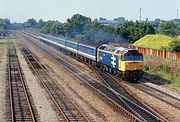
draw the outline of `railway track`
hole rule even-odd
[[[163,121],[168,121],[158,114],[154,112],[150,111],[145,108],[144,108],[139,104],[137,104],[137,101],[134,101],[126,96],[122,94],[119,94],[122,92],[122,93],[124,92],[125,94],[125,91],[118,92],[113,89],[106,86],[100,83],[99,83],[92,78],[86,74],[82,74],[77,68],[67,62],[63,59],[45,48],[42,47],[36,44],[37,47],[43,52],[52,60],[61,65],[63,64],[67,70],[68,70],[82,81],[89,87],[96,91],[99,94],[105,98],[112,104],[122,111],[135,120],[140,121],[145,121],[149,122],[160,121],[165,122]],[[32,43],[34,43],[33,40]]]
[[[24,121],[34,122],[38,121],[38,116],[37,111],[35,108],[35,106],[31,97],[29,96],[31,96],[24,79],[18,59],[15,47],[11,47],[8,51],[8,79],[7,77],[8,81],[7,91],[6,91],[8,95],[7,100],[8,107],[7,110],[8,117],[7,118],[8,121],[16,122],[17,121],[26,122]]]
[[[146,81],[143,80],[139,81],[139,83],[132,85],[131,83],[130,85],[150,95],[151,96],[152,96],[172,106],[178,109],[180,109],[180,99],[177,98],[169,94],[164,92],[149,85],[145,84],[145,82]]]
[[[92,121],[89,116],[88,118],[86,115],[68,96],[54,79],[52,79],[48,72],[46,70],[34,56],[29,49],[25,48],[22,48],[21,51],[29,64],[31,68],[36,75],[43,86],[49,95],[54,104],[57,111],[58,111],[61,118],[61,119],[59,120],[68,122],[71,121],[84,121],[88,122]]]
[[[145,104],[143,103],[137,98],[129,93],[128,89],[122,84],[121,85],[121,81],[115,77],[110,74],[106,73],[94,66],[90,66],[90,68],[92,68],[99,76],[107,87],[113,89],[117,95],[127,98],[131,101],[134,101],[131,103],[127,101],[128,106],[132,108],[135,112],[138,112],[140,116],[143,116],[143,118],[147,118],[146,122],[147,121],[154,121],[153,118],[155,118],[160,121],[168,121],[155,111]],[[124,80],[123,82],[125,82]]]

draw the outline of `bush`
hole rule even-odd
[[[154,68],[150,65],[145,65],[144,68],[145,71],[152,70]]]
[[[169,49],[168,50],[172,52],[180,52],[180,39],[178,38],[177,38],[169,44]]]
[[[170,70],[170,68],[168,64],[162,64],[160,65],[159,65],[155,67],[155,71],[159,71],[168,73]]]
[[[147,48],[158,49],[162,49],[162,47],[169,47],[169,44],[173,42],[171,41],[175,40],[171,37],[164,35],[158,34],[154,34],[156,35],[147,35],[135,42],[133,45]]]

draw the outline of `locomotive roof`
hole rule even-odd
[[[128,52],[129,51],[138,51],[130,48],[119,47],[108,44],[104,44],[100,46],[99,49],[110,52],[116,54],[124,54]]]

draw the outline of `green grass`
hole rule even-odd
[[[171,80],[174,81],[170,84],[168,85],[172,88],[174,88],[178,90],[179,92],[180,90],[180,75],[179,75],[175,77],[171,77]]]
[[[6,37],[8,38],[0,39],[0,47],[9,45],[10,44],[15,43],[13,44],[18,45],[20,43],[20,39],[18,38],[10,38]]]
[[[11,39],[8,37],[4,37],[0,39],[0,63],[3,61],[1,59],[3,58],[1,58],[4,51],[4,47],[5,49],[7,46],[12,44],[13,42],[15,45],[19,45],[20,41],[20,39],[18,38],[11,38]]]
[[[179,91],[180,91],[180,63],[179,59],[178,61],[156,57],[148,55],[145,55],[144,57],[145,61],[144,62],[145,66],[144,70],[145,72],[145,76],[151,79],[153,83],[160,84],[166,85]]]
[[[15,44],[13,45],[17,45],[20,44],[20,39],[16,38],[12,39],[9,40]]]
[[[2,63],[2,58],[1,58],[4,51],[4,48],[9,44],[9,40],[3,37],[3,38],[0,39],[0,63]]]
[[[169,46],[169,42],[170,44],[174,39],[171,37],[164,35],[158,34],[154,34],[156,35],[147,35],[135,42],[133,45],[141,47],[143,47],[155,49],[162,49],[163,47],[167,47]]]
[[[10,39],[0,39],[0,47],[8,45],[10,43],[9,40]]]

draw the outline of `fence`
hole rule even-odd
[[[149,48],[145,48],[131,45],[127,44],[116,43],[112,43],[112,45],[117,46],[119,46],[129,48],[135,49],[142,53],[142,54],[147,55],[151,55],[160,57],[165,58],[171,59],[174,60],[180,60],[180,52],[171,52],[164,50],[158,50]]]

